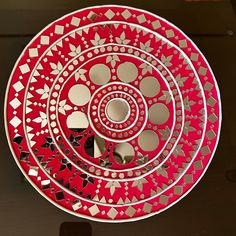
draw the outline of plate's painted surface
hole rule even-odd
[[[10,146],[19,167],[34,187],[45,197],[55,205],[68,212],[81,217],[99,221],[120,222],[137,220],[159,213],[174,204],[189,192],[205,172],[214,154],[218,142],[221,122],[221,106],[218,88],[212,72],[206,60],[192,41],[177,28],[162,18],[142,10],[120,6],[98,6],[74,12],[54,22],[38,34],[28,45],[18,60],[12,73],[7,90],[5,104],[5,121],[7,134]]]

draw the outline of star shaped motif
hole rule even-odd
[[[90,183],[94,184],[94,179],[90,176],[89,176],[86,174],[80,174],[82,175],[78,175],[83,179],[83,184],[82,184],[84,189],[84,187],[86,187],[88,183]]]
[[[132,185],[132,187],[137,187],[141,192],[143,189],[143,184],[148,183],[148,181],[144,178],[140,178],[142,179],[134,180],[134,181]]]
[[[116,188],[120,188],[121,186],[119,182],[115,181],[111,181],[107,183],[105,187],[105,188],[109,188],[110,190],[110,194],[113,195],[116,189]]]
[[[55,143],[54,145],[53,141],[51,137],[45,137],[45,138],[47,142],[42,145],[41,146],[41,147],[46,148],[50,148],[52,152],[55,150]]]

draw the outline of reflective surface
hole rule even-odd
[[[149,110],[149,118],[152,123],[157,124],[162,124],[164,123],[168,120],[170,113],[168,109],[165,105],[160,103],[155,103],[157,104],[152,105]]]
[[[42,194],[50,197],[55,204],[72,213],[82,217],[99,220],[128,220],[142,218],[162,211],[184,196],[186,191],[194,186],[195,181],[204,171],[214,152],[220,120],[216,85],[208,65],[198,50],[177,28],[157,17],[153,18],[147,13],[125,8],[108,8],[101,12],[102,7],[87,12],[82,18],[76,13],[62,22],[51,25],[51,33],[44,32],[39,38],[40,46],[30,45],[26,57],[22,57],[18,69],[20,75],[12,76],[12,84],[9,88],[8,117],[7,127],[11,129],[10,134],[15,133],[10,142],[14,151],[19,154],[15,157],[24,170],[29,181],[36,181]],[[122,123],[126,113],[125,108],[120,119],[113,116],[117,114],[105,110],[110,100],[119,98],[123,99],[129,104],[130,115]],[[122,23],[115,24],[99,23],[104,18],[108,20],[122,19]],[[79,30],[75,27],[82,26],[87,21],[97,22]],[[23,93],[25,97],[25,108],[22,113],[22,103],[20,99]],[[37,59],[44,48],[48,48],[50,52]],[[76,32],[72,33],[67,37],[66,32],[76,28]],[[36,70],[34,74],[30,73],[38,59]],[[137,26],[128,23],[130,16]],[[60,38],[55,47],[53,43],[55,38]],[[104,141],[97,141],[96,135]],[[109,45],[114,41],[118,45]],[[210,113],[206,113],[205,104]],[[119,124],[115,119],[123,120]],[[171,194],[166,195],[168,188]],[[198,141],[204,137],[203,143]],[[158,115],[161,110],[164,115]],[[114,118],[110,120],[109,113]],[[201,150],[198,156],[194,155]],[[144,30],[141,26],[148,27]],[[196,69],[197,75],[193,74]],[[78,88],[82,89],[80,94]],[[30,85],[26,86],[27,81]]]
[[[159,143],[159,139],[156,133],[151,130],[146,130],[144,131],[140,134],[138,139],[138,143],[143,150],[146,151],[152,151],[156,149]]]
[[[200,186],[192,191],[190,196],[165,213],[165,217],[158,215],[142,222],[116,225],[107,223],[105,233],[104,225],[91,222],[94,234],[113,235],[128,235],[132,232],[139,236],[144,234],[157,235],[156,225],[158,220],[158,229],[166,235],[180,235],[196,233],[200,234],[221,235],[226,227],[229,235],[234,235],[235,230],[234,217],[235,207],[231,204],[235,198],[235,186],[224,178],[225,172],[233,167],[234,155],[230,155],[235,149],[233,140],[235,135],[234,114],[230,103],[224,102],[224,127],[220,144],[214,160]],[[181,8],[180,1],[165,1],[158,1],[158,7],[155,1],[151,1],[149,6],[141,1],[136,1],[137,7],[157,8],[157,13],[174,22],[178,22],[179,27],[185,30],[188,35],[194,34],[193,39],[200,48],[204,48],[204,52],[210,60],[214,61],[213,70],[222,81],[224,85],[222,92],[223,100],[235,100],[233,81],[228,78],[235,77],[234,65],[235,61],[235,38],[226,36],[226,31],[234,26],[235,17],[229,4],[225,2],[203,3],[204,7],[199,3],[189,4],[185,9]],[[33,232],[36,236],[48,234],[58,236],[58,228],[62,221],[71,222],[80,221],[80,219],[60,211],[42,198],[36,191],[32,191],[31,187],[20,178],[21,174],[13,159],[1,158],[1,177],[8,180],[3,182],[1,195],[2,209],[8,208],[1,213],[1,233],[7,235],[31,235],[30,231],[34,230],[40,225],[50,224],[50,227],[41,227]],[[67,12],[78,9],[89,4],[88,2],[67,2],[61,0],[57,1],[40,1],[35,2],[23,1],[10,1],[2,1],[0,5],[4,5],[4,10],[1,15],[2,21],[1,34],[12,34],[14,36],[2,38],[0,47],[4,59],[0,60],[4,82],[1,85],[2,101],[4,97],[5,85],[15,60],[21,49],[30,39],[37,31],[42,29],[47,23],[61,16],[63,12]],[[2,131],[2,155],[8,157],[12,156]],[[216,197],[212,198],[212,193],[218,189],[225,189]],[[217,214],[213,214],[216,204],[218,211],[226,217],[220,218]],[[17,8],[30,8],[30,10],[5,10],[10,8]],[[188,217],[184,216],[186,211],[195,212]],[[25,224],[26,219],[36,219],[29,224]],[[227,58],[234,63],[226,63],[222,56]],[[225,34],[225,37],[217,37],[214,33]],[[15,227],[6,219],[10,219],[15,222]],[[31,24],[25,24],[25,15]],[[187,14],[191,14],[191,18],[186,22]],[[199,35],[199,33],[206,33],[212,36]],[[24,218],[20,211],[24,207]],[[26,33],[30,36],[19,37]],[[204,201],[198,200],[204,195]],[[3,27],[6,21],[8,23],[5,28]],[[195,208],[202,208],[201,212]],[[198,224],[191,224],[197,220]],[[226,23],[233,18],[230,24]],[[14,26],[17,20],[17,28]],[[175,221],[167,220],[175,218]],[[34,21],[35,17],[39,20]]]
[[[150,77],[146,77],[141,81],[140,86],[140,90],[144,96],[148,97],[152,97],[156,96],[159,92],[160,90],[160,86],[158,81],[153,77],[149,76]]]
[[[128,143],[120,143],[122,144],[117,144],[114,150],[113,155],[114,158],[117,163],[122,164],[127,164],[131,162],[133,160],[134,156],[134,150],[132,146]]]
[[[113,121],[117,122],[121,122],[126,120],[129,114],[130,110],[129,106],[125,100],[121,99],[113,99],[107,104],[106,111],[108,117]]]

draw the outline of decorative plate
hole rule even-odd
[[[198,182],[206,170],[214,154],[219,138],[221,119],[221,107],[219,91],[212,71],[203,55],[195,45],[183,32],[167,21],[149,12],[125,6],[106,5],[83,9],[67,15],[49,25],[29,43],[17,61],[8,84],[5,102],[5,124],[9,144],[18,166],[35,189],[53,204],[67,212],[80,217],[98,221],[111,222],[122,222],[139,220],[159,213],[173,205],[186,195]]]

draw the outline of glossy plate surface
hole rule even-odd
[[[218,142],[221,122],[221,107],[219,91],[213,74],[205,58],[196,46],[183,32],[167,21],[149,12],[124,6],[106,5],[83,9],[67,15],[49,25],[30,42],[17,61],[8,84],[5,102],[5,123],[7,136],[12,152],[19,167],[31,184],[46,198],[61,209],[77,216],[97,221],[120,222],[139,220],[161,212],[177,202],[191,190],[204,174],[214,154]]]

